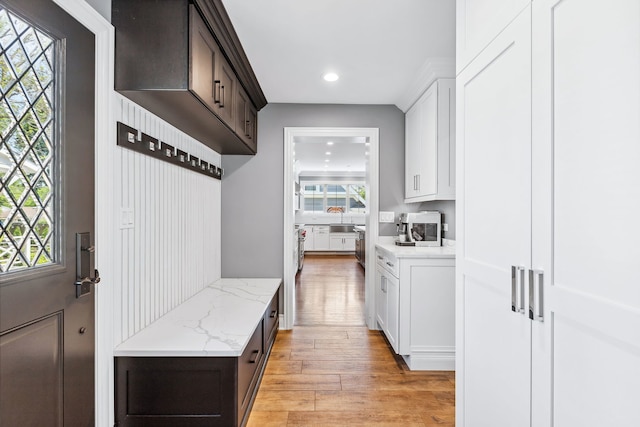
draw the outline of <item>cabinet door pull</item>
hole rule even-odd
[[[219,80],[214,80],[214,94],[213,92],[214,103],[220,103],[220,95],[219,97],[220,89],[220,85],[221,81]]]
[[[258,359],[260,354],[260,350],[254,350],[250,358],[249,363],[256,363],[257,359]]]
[[[226,86],[222,85],[220,87],[220,100],[219,105],[220,103],[220,108],[224,108],[225,106],[225,87]]]
[[[275,318],[277,315],[277,310],[273,310],[272,312],[271,310],[270,317],[271,318]]]
[[[525,271],[524,267],[518,266],[511,266],[511,275],[512,283],[511,289],[512,293],[511,298],[511,308],[513,312],[521,313],[524,315],[525,308],[524,307],[524,275]]]
[[[417,180],[416,190],[419,191],[420,189],[420,174],[416,175],[416,182]]]
[[[544,274],[542,270],[529,270],[529,318],[532,320],[543,321],[543,288],[544,282],[543,280]]]

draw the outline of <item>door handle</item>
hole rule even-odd
[[[511,266],[511,309],[513,312],[520,313],[524,314],[525,310],[524,305],[524,278],[525,268],[520,266]]]
[[[91,285],[94,285],[100,282],[100,278],[99,271],[94,266],[94,259],[95,247],[91,243],[91,235],[88,231],[83,233],[76,233],[76,280],[74,284],[76,287],[76,298],[84,296],[91,292]],[[90,276],[93,272],[93,277]]]
[[[529,270],[529,318],[532,320],[543,321],[543,288],[544,282],[543,280],[544,274],[542,270]]]

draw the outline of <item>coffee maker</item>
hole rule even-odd
[[[442,214],[438,211],[423,211],[416,213],[402,213],[399,217],[397,245],[408,246],[441,246],[441,220]]]

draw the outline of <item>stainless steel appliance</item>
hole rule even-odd
[[[442,214],[437,211],[424,211],[416,213],[403,213],[399,215],[398,234],[398,239],[396,244],[401,245],[430,246],[441,246],[441,220]]]
[[[299,228],[298,231],[298,271],[302,270],[304,258],[304,244],[306,237],[306,230],[303,228]]]
[[[365,268],[366,266],[366,250],[365,231],[359,229],[353,228],[356,233],[355,250],[355,254],[356,258],[362,267]]]

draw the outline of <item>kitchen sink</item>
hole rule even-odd
[[[331,224],[329,225],[330,229],[329,232],[332,233],[337,233],[352,232],[354,231],[353,226],[354,228],[353,224]]]

